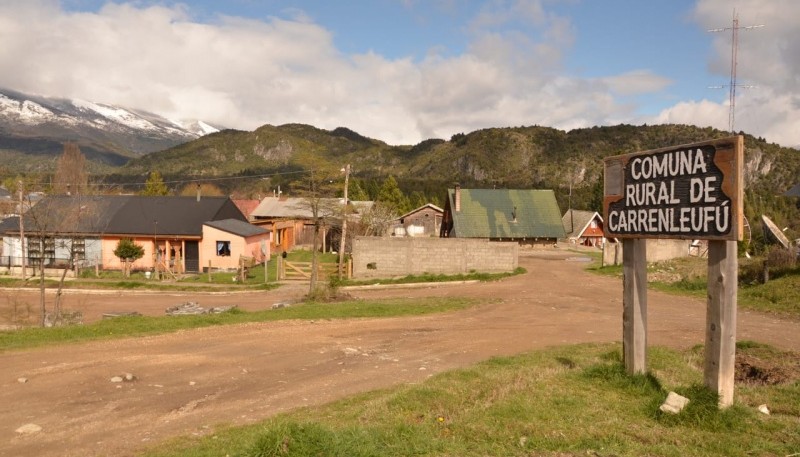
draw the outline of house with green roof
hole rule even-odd
[[[517,189],[463,189],[456,185],[454,189],[449,189],[440,233],[440,237],[471,238],[480,238],[499,241],[512,241],[524,244],[545,244],[556,243],[559,238],[564,238],[565,234],[560,211],[553,190]]]

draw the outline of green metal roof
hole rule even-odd
[[[560,211],[553,190],[494,189],[461,189],[460,191],[461,196],[460,211],[455,211],[455,189],[448,189],[449,206],[453,217],[453,231],[455,237],[464,238],[565,238]]]

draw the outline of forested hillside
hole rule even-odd
[[[570,199],[574,208],[600,211],[602,198],[602,159],[607,156],[690,143],[729,136],[728,132],[683,125],[624,125],[578,129],[569,132],[541,126],[494,128],[453,135],[449,140],[430,139],[413,146],[392,146],[342,127],[329,131],[302,124],[289,124],[278,126],[266,125],[252,132],[227,130],[207,135],[196,140],[133,160],[110,175],[96,176],[92,179],[138,190],[132,183],[143,183],[152,171],[159,171],[172,192],[186,191],[187,183],[213,184],[221,193],[254,198],[270,195],[279,189],[288,196],[315,172],[317,180],[344,181],[339,169],[351,163],[351,198],[377,199],[380,193],[391,194],[394,183],[386,180],[391,176],[405,195],[405,201],[397,203],[399,212],[427,202],[443,205],[446,189],[458,181],[463,187],[504,188],[550,188],[555,190],[562,210],[566,210]],[[800,237],[800,215],[795,200],[780,195],[800,180],[800,152],[745,135],[745,213],[755,225],[763,213],[768,215],[791,236]],[[760,226],[754,225],[754,236],[760,237]]]

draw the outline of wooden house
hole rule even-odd
[[[603,233],[603,218],[598,212],[578,210],[573,209],[567,211],[562,218],[563,227],[566,233],[567,241],[573,244],[596,247],[602,247],[605,241]]]
[[[481,238],[502,241],[514,241],[524,244],[555,244],[559,238],[564,238],[565,234],[561,219],[561,214],[553,190],[503,189],[463,189],[457,186],[453,189],[449,189],[440,233],[440,237]]]
[[[251,213],[251,217],[254,224],[269,229],[272,233],[272,249],[281,252],[289,251],[306,239],[307,225],[313,230],[313,217],[309,202],[304,198],[279,197],[265,197]]]
[[[283,252],[289,251],[298,246],[309,246],[313,243],[314,221],[311,200],[304,198],[280,196],[264,198],[256,208],[251,212],[252,223],[269,229],[273,232],[272,249]],[[313,203],[317,205],[317,216],[322,222],[320,233],[319,245],[324,251],[329,247],[338,246],[338,240],[331,239],[331,228],[340,227],[344,209],[344,200],[339,198],[319,198]],[[363,214],[369,211],[374,203],[370,201],[351,201],[347,205],[348,222],[358,222]]]
[[[401,216],[395,220],[395,227],[392,233],[396,236],[409,236],[413,237],[420,236],[438,236],[441,229],[441,225],[444,213],[443,209],[433,204],[428,203]]]

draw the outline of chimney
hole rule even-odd
[[[454,192],[454,207],[455,212],[460,212],[461,208],[461,189],[460,184],[456,183],[455,185]]]
[[[196,186],[196,199],[198,203],[201,199],[201,187],[199,183],[197,183]]]

